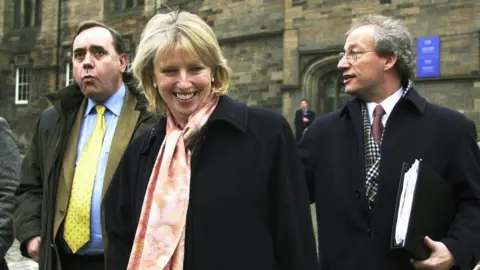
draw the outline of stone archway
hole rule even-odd
[[[334,111],[343,107],[346,102],[351,99],[349,95],[345,94],[344,89],[344,85],[342,81],[342,71],[338,70],[335,70],[325,74],[318,79],[317,90],[317,105],[316,105],[319,115]]]
[[[315,111],[318,116],[335,110],[341,107],[349,98],[344,92],[343,88],[343,84],[341,81],[342,72],[336,67],[339,60],[338,55],[334,55],[319,59],[311,64],[307,69],[303,77],[302,86],[302,95],[310,101],[309,104],[311,109]]]

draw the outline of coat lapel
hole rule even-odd
[[[359,159],[363,161],[363,169],[364,167],[364,148],[363,135],[364,137],[363,130],[363,122],[361,110],[361,103],[357,100],[353,100],[355,101],[351,101],[347,104],[348,114],[350,116],[353,126],[355,132],[355,136],[357,144],[358,149]]]
[[[362,102],[357,99],[349,102],[346,109],[348,110],[348,115],[353,126],[353,130],[354,130],[357,149],[357,156],[355,160],[358,167],[357,168],[356,172],[358,172],[358,181],[352,182],[357,185],[356,189],[362,192],[365,192],[365,183],[366,179],[365,164],[365,156],[364,137],[363,118],[361,108]],[[363,213],[362,214],[366,221],[368,218],[368,201],[365,196],[362,196],[360,201],[362,202]]]
[[[70,133],[67,147],[64,156],[63,167],[62,165],[63,170],[63,174],[65,187],[68,192],[70,192],[73,180],[76,163],[78,144],[80,133],[81,126],[83,119],[87,99],[84,99],[75,120],[74,124]]]
[[[103,188],[102,193],[102,198],[104,197],[105,193],[109,186],[115,171],[134,133],[135,128],[141,112],[135,110],[137,103],[137,99],[127,89],[124,103],[118,120],[110,150],[108,157],[107,165],[105,173]]]
[[[59,181],[55,207],[55,213],[53,231],[54,240],[66,213],[72,185],[76,163],[78,140],[79,142],[80,131],[85,109],[86,100],[85,98],[81,105],[71,130],[63,159],[61,172]]]

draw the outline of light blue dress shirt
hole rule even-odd
[[[98,166],[95,179],[92,197],[91,209],[90,232],[90,241],[77,252],[77,254],[102,254],[103,252],[101,221],[101,212],[102,194],[105,172],[111,145],[126,93],[125,85],[123,83],[119,90],[114,94],[103,104],[106,108],[105,112],[106,128],[104,137]],[[89,99],[87,105],[81,127],[77,151],[76,164],[78,164],[80,155],[93,132],[96,124],[97,116],[95,108],[97,103]]]

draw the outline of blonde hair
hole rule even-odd
[[[198,16],[185,11],[175,11],[164,14],[158,14],[150,19],[141,35],[135,58],[132,64],[133,73],[139,83],[139,87],[143,88],[147,99],[149,102],[149,111],[166,112],[166,106],[158,91],[153,85],[153,77],[154,71],[158,68],[157,64],[165,60],[171,51],[179,48],[188,54],[198,59],[212,70],[214,93],[221,95],[225,94],[228,90],[230,77],[230,72],[216,37],[210,26]]]

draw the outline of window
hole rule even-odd
[[[144,0],[114,0],[114,10],[117,11],[122,10],[129,9],[142,6],[144,5]]]
[[[29,68],[20,67],[22,68],[16,68],[16,73],[15,94],[15,104],[26,104],[28,103],[30,86],[30,72]]]
[[[130,72],[130,68],[131,69],[134,58],[132,54],[127,54],[127,59],[128,57],[127,61],[128,65],[127,63],[127,67],[126,71],[129,72]]]
[[[13,24],[15,28],[16,28],[20,27],[21,23],[20,24],[21,10],[21,1],[19,0],[14,0],[14,4],[13,19]]]
[[[391,3],[391,0],[380,0],[380,4],[387,4]]]
[[[66,66],[65,82],[66,84],[64,85],[68,86],[72,84],[74,80],[73,76],[73,72],[72,63],[67,63]]]
[[[13,0],[14,5],[13,10],[13,24],[14,28],[25,28],[37,26],[40,24],[41,10],[41,0]]]
[[[32,0],[24,0],[24,26],[29,27],[27,26],[31,26],[32,20]]]
[[[349,95],[344,92],[343,82],[343,77],[341,72],[337,71],[333,71],[326,74],[318,80],[318,92],[321,93],[320,97],[317,104],[316,110],[319,114],[319,115],[334,111],[338,109],[343,107],[345,103],[349,100]]]

